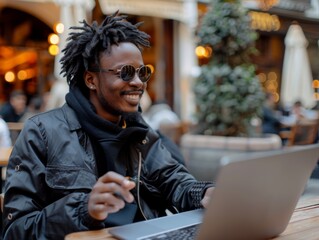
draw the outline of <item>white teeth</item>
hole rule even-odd
[[[136,100],[139,99],[139,95],[127,95],[128,98],[132,100]]]

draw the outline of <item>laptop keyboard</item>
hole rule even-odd
[[[141,240],[161,240],[165,239],[176,240],[194,240],[196,235],[197,230],[199,226],[199,224],[195,224],[197,225],[193,225],[186,227],[182,228],[173,230],[165,233],[161,233],[157,235],[154,235],[149,237],[141,238]]]

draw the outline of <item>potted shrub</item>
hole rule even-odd
[[[198,44],[199,45],[211,48],[213,53],[207,64],[201,66],[201,73],[194,85],[194,89],[196,104],[198,108],[196,114],[200,128],[202,129],[198,129],[200,134],[211,135],[234,136],[253,136],[254,132],[252,131],[251,122],[254,118],[261,116],[264,97],[264,93],[259,80],[255,72],[255,67],[251,62],[249,56],[255,52],[254,44],[258,34],[250,27],[250,19],[247,10],[241,5],[241,1],[237,0],[212,0],[209,11],[203,16],[197,32]]]
[[[255,151],[272,149],[281,147],[281,139],[277,136],[259,136],[253,123],[255,119],[260,119],[262,112],[262,107],[265,97],[262,86],[255,72],[255,67],[249,57],[256,52],[254,45],[258,35],[250,26],[250,18],[248,14],[248,10],[243,7],[240,0],[211,0],[208,11],[202,18],[197,30],[196,36],[198,40],[198,45],[212,49],[212,55],[208,62],[200,67],[201,71],[193,86],[197,108],[196,113],[197,125],[195,134],[185,134],[181,140],[181,147],[188,166],[195,176],[199,178],[207,178],[203,171],[211,171],[211,161],[218,160],[226,154]],[[219,166],[219,162],[217,161],[215,171]]]

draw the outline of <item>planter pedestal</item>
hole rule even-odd
[[[277,135],[273,134],[266,135],[262,137],[253,137],[249,138],[241,137],[234,137],[214,136],[200,135],[186,134],[182,136],[180,144],[181,150],[185,158],[186,165],[190,172],[192,174],[199,180],[211,181],[216,179],[216,176],[221,165],[220,161],[223,156],[228,156],[236,154],[248,154],[259,151],[268,151],[282,148],[281,138]]]

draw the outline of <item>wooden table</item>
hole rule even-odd
[[[24,123],[22,122],[7,122],[8,127],[10,132],[10,135],[12,142],[13,145],[15,143],[17,138],[24,126]]]
[[[8,163],[10,155],[12,151],[12,147],[0,147],[0,192],[1,194],[4,183],[4,178],[2,172],[2,167],[6,167]]]
[[[291,219],[285,231],[279,236],[272,240],[318,240],[319,236],[319,196],[315,198],[306,199],[299,202]],[[103,229],[101,230],[87,231],[68,234],[65,238],[65,240],[103,240],[116,240],[116,238],[111,235],[107,229]]]
[[[279,134],[282,139],[286,141],[286,146],[299,145],[313,144],[316,141],[318,132],[319,123],[319,119],[304,119],[298,122],[288,124],[286,123],[282,123],[281,125],[281,129],[282,129]]]
[[[8,162],[12,149],[12,147],[0,147],[0,167],[7,166]]]

